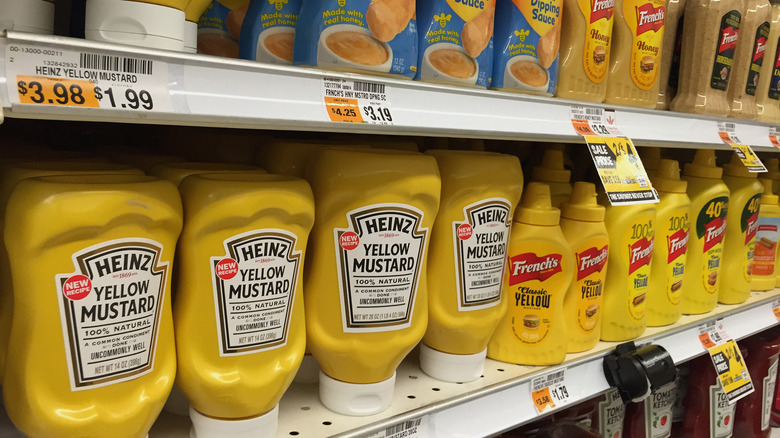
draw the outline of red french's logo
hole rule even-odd
[[[738,38],[739,30],[737,27],[736,29],[730,26],[722,30],[721,36],[721,40],[719,46],[718,53],[722,53],[727,50],[735,48]]]
[[[592,0],[592,9],[590,17],[590,23],[593,23],[601,19],[605,19],[609,20],[613,16],[614,4],[614,0]]]
[[[538,256],[533,253],[524,253],[509,258],[511,269],[509,281],[510,286],[532,280],[545,281],[557,273],[562,272],[561,262],[562,258],[562,254],[550,254],[542,256]]]
[[[606,245],[601,248],[592,247],[586,250],[576,254],[578,271],[577,276],[577,282],[596,272],[601,272],[606,265],[608,253],[608,246]]]
[[[656,8],[650,3],[646,3],[639,7],[636,7],[637,21],[636,35],[638,36],[648,31],[652,30],[658,32],[664,27],[665,7],[661,6]]]
[[[780,68],[780,50],[779,48],[776,52],[776,55],[775,68]],[[779,47],[780,49],[780,46]]]
[[[775,225],[771,225],[763,224],[758,226],[758,231],[770,231],[774,232],[778,231],[778,227]]]
[[[629,255],[630,259],[629,268],[629,274],[631,274],[641,267],[649,264],[651,260],[654,244],[654,238],[649,239],[645,238],[642,238],[629,245]]]
[[[755,62],[763,58],[765,54],[767,39],[764,37],[759,37],[755,42],[755,50],[752,61]]]
[[[745,245],[747,245],[756,235],[758,228],[758,211],[748,218],[747,223],[747,229],[745,235]]]
[[[689,239],[689,231],[686,229],[681,229],[667,237],[668,253],[667,264],[672,262],[682,255],[686,253]]]
[[[726,221],[720,218],[716,218],[705,225],[703,252],[707,252],[711,248],[720,243],[723,239],[726,226]]]

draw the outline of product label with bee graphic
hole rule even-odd
[[[715,56],[711,78],[711,88],[726,91],[734,58],[735,50],[739,34],[741,17],[740,11],[732,10],[722,16],[720,30],[716,48],[717,52]]]
[[[758,227],[755,242],[752,276],[763,277],[776,276],[775,265],[777,253],[778,243],[780,239],[780,218],[776,217],[760,217],[758,221]]]
[[[651,268],[651,263],[654,246],[654,237],[653,216],[644,216],[637,219],[625,233],[623,240],[625,246],[623,250],[626,258],[629,262],[627,292],[627,307],[629,316],[637,322],[643,322],[646,311],[646,296]]]
[[[752,197],[745,205],[741,214],[740,223],[740,227],[744,237],[744,247],[742,248],[743,256],[743,274],[746,281],[750,282],[752,274],[752,272],[758,226],[759,211],[762,194],[758,193]]]
[[[665,0],[624,0],[623,5],[623,12],[626,23],[632,32],[633,38],[630,65],[630,75],[635,85],[642,90],[650,90],[655,84],[658,78],[658,74],[665,19]]]
[[[293,60],[293,48],[295,36],[295,31],[302,0],[252,0],[242,25],[242,36],[240,40],[239,57],[243,59],[254,60],[266,63],[280,65],[291,65]]]
[[[567,300],[573,298],[577,300],[576,329],[583,334],[590,334],[600,323],[600,310],[602,302],[602,292],[607,270],[608,248],[608,241],[607,237],[600,237],[583,243],[580,248],[575,249],[576,272],[575,277],[575,285],[572,289],[576,295],[572,297],[567,294]]]
[[[218,56],[239,58],[239,45],[243,24],[249,5],[249,0],[213,0],[206,10],[198,20],[198,52]]]
[[[665,236],[666,240],[667,254],[666,296],[669,303],[675,306],[679,304],[683,278],[687,256],[687,251],[689,239],[689,221],[687,208],[682,208],[671,213],[668,224],[663,224],[667,227]]]
[[[704,255],[702,259],[702,278],[704,290],[710,294],[717,294],[721,259],[723,248],[723,242],[726,226],[726,219],[728,211],[728,197],[717,197],[706,203],[697,215],[696,224],[696,232],[698,239],[702,241],[702,250]]]
[[[579,8],[585,19],[586,25],[585,42],[583,54],[583,67],[588,78],[595,83],[602,83],[606,77],[609,61],[613,23],[614,0],[577,0]]]

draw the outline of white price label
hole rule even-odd
[[[732,147],[737,155],[746,167],[750,173],[758,173],[767,172],[766,168],[750,146],[741,141],[736,135],[736,124],[732,122],[717,122],[718,134],[722,141]]]
[[[388,427],[383,431],[376,432],[365,437],[366,438],[429,438],[428,428],[429,426],[428,416],[423,416],[415,419],[410,420]]]
[[[168,67],[166,62],[143,58],[47,48],[12,43],[6,47],[6,71],[8,91],[12,104],[39,105],[74,108],[86,108],[140,112],[172,112],[171,98],[168,89]]]
[[[769,129],[769,137],[770,141],[775,147],[780,148],[780,127],[775,126],[771,126],[767,129]]]
[[[331,77],[324,77],[323,82],[323,101],[326,113],[332,122],[361,123],[384,125],[393,125],[393,115],[391,108],[389,95],[390,87],[386,84],[381,83],[346,79]]]
[[[572,105],[570,108],[570,117],[574,128],[577,133],[584,136],[602,136],[625,137],[618,128],[616,122],[616,112],[611,109],[606,109],[594,107],[589,107],[581,105]]]
[[[565,368],[558,371],[542,376],[533,379],[531,385],[531,397],[535,407],[540,414],[569,403],[570,395],[567,387],[565,377]]]

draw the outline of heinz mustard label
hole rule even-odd
[[[696,232],[703,245],[702,249],[703,253],[702,279],[705,291],[711,294],[717,294],[718,288],[718,276],[720,269],[720,265],[723,248],[723,242],[726,226],[726,220],[728,209],[728,197],[718,197],[707,202],[698,214],[696,221]]]
[[[452,222],[455,263],[456,284],[459,301],[459,311],[476,310],[494,306],[500,303],[502,283],[504,278],[507,248],[511,223],[511,202],[502,198],[491,198],[464,207],[464,221],[456,221]]]
[[[553,295],[564,290],[567,285],[567,280],[562,272],[562,255],[558,251],[557,246],[547,245],[538,245],[536,252],[528,252],[509,256],[510,270],[509,285],[514,301],[510,306],[511,322],[513,333],[518,340],[525,344],[536,344],[546,339],[552,327],[554,313],[563,310],[555,308]]]
[[[721,22],[716,56],[714,61],[711,79],[711,88],[725,91],[728,85],[728,81],[733,63],[737,41],[739,34],[741,15],[739,11],[733,10],[723,15]]]
[[[613,22],[614,0],[577,0],[578,5],[585,19],[586,25],[585,43],[583,54],[583,67],[589,79],[595,83],[602,83],[606,77],[609,61],[612,33]]]
[[[589,334],[601,323],[599,318],[602,299],[603,286],[606,275],[608,252],[608,238],[598,238],[584,243],[580,248],[575,249],[575,257],[577,265],[576,280],[576,291],[580,294],[577,301],[577,329],[583,334]]]
[[[759,80],[761,67],[762,67],[767,45],[770,25],[767,21],[757,27],[754,41],[752,57],[745,90],[747,94],[755,96],[757,87]]]
[[[732,438],[735,411],[737,403],[730,403],[726,394],[723,390],[720,384],[709,386],[709,428],[711,437],[716,438]]]
[[[762,193],[759,193],[750,198],[744,207],[740,219],[740,227],[744,237],[744,245],[743,252],[744,256],[743,263],[743,274],[746,281],[750,282],[751,278],[754,258],[756,240],[756,236],[758,228],[759,211]]]
[[[347,213],[348,229],[334,229],[335,249],[339,265],[338,272],[344,332],[389,331],[410,327],[428,233],[428,229],[421,227],[424,212],[407,204],[372,204]]]
[[[108,241],[84,249],[72,255],[75,271],[69,274],[58,274],[55,280],[72,391],[96,388],[134,379],[152,371],[169,262],[159,262],[164,248],[160,243],[147,239],[135,238]]]
[[[679,305],[683,278],[687,256],[687,251],[689,239],[689,219],[687,209],[681,209],[672,213],[666,231],[667,262],[666,289],[666,296],[669,303],[673,305]]]
[[[644,220],[634,223],[624,236],[623,242],[627,243],[627,254],[629,262],[627,291],[627,306],[629,315],[637,322],[642,322],[646,312],[646,294],[650,275],[652,255],[654,246],[654,235],[653,220],[646,218]]]
[[[286,345],[301,257],[300,251],[295,251],[297,237],[288,231],[276,229],[263,229],[249,232],[234,236],[224,241],[225,255],[211,258],[212,274],[220,351],[221,356],[245,354],[276,348]]]
[[[623,434],[623,426],[625,415],[625,405],[622,400],[619,392],[615,389],[611,389],[605,395],[605,400],[599,403],[598,411],[599,419],[598,423],[599,427],[599,431],[602,437],[613,438],[622,438]]]
[[[777,246],[780,239],[780,218],[774,217],[759,217],[755,245],[752,274],[755,276],[775,276],[775,264],[777,252]]]
[[[673,382],[660,388],[644,401],[645,413],[645,436],[649,438],[669,438],[671,435],[672,421],[672,412],[675,400],[676,385]]]
[[[648,90],[653,87],[658,77],[658,73],[665,20],[665,0],[624,0],[623,5],[624,18],[633,35],[633,44],[630,63],[630,76],[637,87],[643,90]]]
[[[768,97],[772,99],[779,100],[780,98],[780,38],[778,38],[778,43],[776,51],[773,59],[774,67],[772,70],[772,76],[770,82],[768,93]]]

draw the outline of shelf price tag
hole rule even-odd
[[[754,388],[744,360],[736,341],[730,338],[723,328],[722,320],[710,322],[699,327],[699,340],[710,355],[721,385],[725,392],[729,403],[731,404],[753,392]]]
[[[384,125],[393,125],[393,116],[388,95],[390,89],[386,84],[330,77],[324,77],[323,82],[323,101],[328,118],[334,122],[361,123]]]
[[[83,52],[72,50],[49,49],[19,44],[12,44],[6,47],[6,72],[8,90],[11,101],[18,104],[76,108],[88,108],[142,112],[160,111],[173,112],[168,87],[168,67],[164,62],[147,59]]]
[[[780,148],[780,127],[774,126],[770,126],[769,129],[769,137],[770,141],[775,147]]]
[[[778,299],[774,301],[772,307],[773,313],[778,320],[780,321],[780,299]]]
[[[611,205],[627,205],[659,202],[658,195],[651,185],[646,172],[633,144],[629,138],[623,135],[617,127],[615,111],[607,109],[577,105],[572,105],[570,113],[572,125],[577,133],[584,137],[588,145],[589,150]]]
[[[752,173],[758,173],[767,172],[767,169],[749,145],[743,143],[735,134],[736,128],[736,124],[731,122],[717,122],[719,136],[724,143],[730,145],[751,174]],[[772,138],[770,134],[770,140]]]
[[[429,438],[428,429],[429,423],[428,416],[423,416],[418,418],[393,425],[388,427],[383,431],[376,432],[365,437],[366,438]]]
[[[552,409],[563,406],[569,402],[569,393],[565,383],[565,368],[556,372],[541,376],[533,379],[531,385],[531,397],[535,407],[540,414]]]

